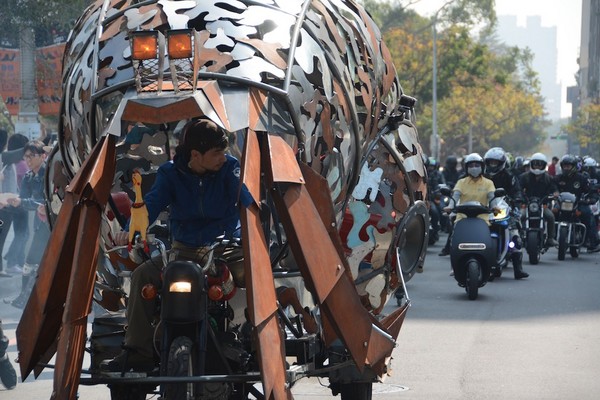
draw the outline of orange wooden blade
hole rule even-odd
[[[35,367],[39,362],[46,363],[52,358],[62,318],[68,285],[71,265],[72,245],[75,241],[76,229],[68,229],[73,224],[78,225],[80,209],[71,195],[67,195],[48,243],[38,271],[38,276],[16,330],[17,342],[21,375],[24,380],[35,368],[35,377],[43,370]]]
[[[54,373],[54,390],[51,398],[69,400],[76,399],[84,353],[87,327],[87,317],[90,311],[95,280],[95,267],[97,263],[99,248],[99,234],[97,233],[95,239],[92,234],[78,237],[72,262],[71,274],[65,309],[62,320],[62,328],[58,344],[56,361]],[[88,201],[84,206],[78,229],[79,232],[85,232],[87,226],[100,226],[102,218],[102,211],[96,202]]]
[[[17,344],[21,373],[24,380],[33,369],[37,378],[43,369],[37,365],[41,362],[47,362],[54,355],[63,317],[63,313],[68,291],[77,239],[93,237],[98,234],[100,225],[86,223],[82,232],[79,224],[83,210],[82,197],[96,203],[95,207],[102,211],[107,201],[115,170],[115,137],[109,136],[100,140],[69,186],[53,231],[50,237],[39,267],[37,280],[17,328]],[[92,238],[88,248],[79,251],[93,253],[98,246]],[[88,266],[76,266],[94,270],[95,264]],[[87,292],[87,288],[81,288],[83,292]]]
[[[257,204],[253,203],[250,207],[241,209],[242,240],[245,258],[244,264],[247,293],[248,312],[251,322],[255,328],[257,345],[257,351],[260,368],[264,394],[266,399],[292,399],[293,397],[286,382],[286,374],[284,341],[276,314],[277,306],[274,282],[267,245],[263,231]],[[251,192],[256,202],[260,200],[258,191],[260,176],[260,156],[256,134],[250,130],[247,136],[242,163],[242,181],[248,188],[254,188]]]
[[[370,315],[362,305],[353,282],[346,272],[345,264],[335,240],[331,238],[332,233],[323,222],[323,218],[330,219],[329,212],[323,209],[319,212],[305,185],[279,179],[281,175],[272,173],[280,167],[270,159],[265,161],[272,184],[284,183],[287,187],[282,197],[277,190],[273,192],[278,214],[284,226],[288,241],[307,285],[314,290],[314,294],[333,328],[346,346],[358,368],[362,370],[365,365],[374,365],[391,353],[395,344],[394,339],[378,325],[373,323]],[[269,154],[278,154],[277,161],[288,160],[285,164],[296,161],[291,148],[284,142],[274,137],[268,137]],[[328,189],[321,194],[329,197],[329,204],[332,204]]]

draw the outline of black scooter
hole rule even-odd
[[[485,286],[487,282],[493,279],[492,272],[496,266],[497,260],[498,238],[491,235],[490,229],[484,220],[477,217],[481,214],[488,214],[494,211],[491,208],[480,203],[472,201],[463,203],[455,207],[455,212],[465,214],[466,218],[461,219],[455,224],[452,236],[450,253],[451,265],[458,285],[465,288],[469,299],[474,301],[478,296],[478,288]],[[504,189],[497,189],[494,194],[494,199],[505,195]]]

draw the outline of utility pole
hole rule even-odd
[[[35,55],[36,49],[34,28],[27,22],[23,22],[20,28],[20,42],[21,64],[20,68],[21,80],[21,97],[19,103],[19,111],[15,128],[15,133],[19,133],[24,135],[30,139],[38,138],[41,133],[41,129],[39,121],[39,112],[37,94],[36,66]]]
[[[437,31],[436,27],[438,14],[441,9],[433,16],[433,26],[432,24],[433,33],[432,37],[433,43],[433,64],[432,69],[433,73],[432,82],[433,80],[432,95],[432,135],[430,144],[432,157],[439,161],[440,149],[440,141],[438,133],[437,118]]]

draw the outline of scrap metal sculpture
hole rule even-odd
[[[256,202],[241,211],[249,319],[258,333],[256,344],[265,398],[291,398],[285,367],[283,339],[277,316],[277,303],[272,262],[296,264],[320,314],[322,339],[326,346],[341,340],[359,371],[370,367],[379,377],[384,375],[409,303],[387,316],[379,315],[389,296],[423,264],[428,224],[423,156],[414,122],[414,99],[403,94],[389,53],[374,22],[361,6],[350,0],[181,0],[98,0],[87,9],[71,33],[64,57],[63,96],[58,148],[49,159],[47,186],[48,204],[53,232],[40,267],[37,282],[17,330],[21,376],[38,375],[57,350],[53,399],[74,399],[79,384],[87,318],[94,293],[94,274],[104,287],[109,283],[95,269],[106,260],[107,237],[119,226],[109,225],[107,214],[118,214],[110,193],[130,192],[132,171],[143,171],[145,184],[150,184],[158,166],[168,160],[178,122],[203,115],[231,133],[230,149],[241,159],[243,180]],[[107,310],[123,304],[107,293],[97,299]],[[289,247],[294,257],[282,257]],[[274,248],[283,249],[273,257]]]

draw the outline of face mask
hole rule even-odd
[[[531,167],[530,172],[535,175],[540,175],[544,174],[545,170],[544,169],[540,169],[532,168]]]
[[[468,170],[468,174],[473,177],[475,178],[481,175],[482,171],[482,168],[479,166],[475,166],[473,167],[469,167]]]

